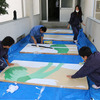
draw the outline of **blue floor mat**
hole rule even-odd
[[[91,87],[92,83],[89,79],[89,81],[90,89],[88,90],[71,89],[61,88],[48,87],[38,86],[31,85],[17,84],[19,87],[19,89],[13,93],[7,93],[6,91],[10,84],[16,85],[14,83],[0,82],[0,100],[8,99],[9,100],[40,100],[90,100],[90,98],[95,98],[95,100],[100,100],[97,98],[100,98],[99,93],[100,95],[100,90],[95,90]],[[26,37],[16,44],[15,44],[10,48],[9,53],[9,60],[10,62],[14,60],[22,60],[31,61],[48,62],[65,63],[71,63],[78,64],[79,62],[83,62],[82,58],[78,55],[54,55],[38,54],[23,54],[19,53],[23,48],[24,47],[29,43],[29,36]],[[68,42],[53,41],[53,43],[63,44],[67,44]],[[69,44],[73,44],[73,42],[69,42]]]

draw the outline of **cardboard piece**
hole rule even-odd
[[[15,61],[11,62],[13,63],[17,63],[13,66],[7,67],[0,73],[0,81],[9,82],[19,83],[33,85],[47,86],[52,87],[70,88],[77,89],[83,89],[87,90],[88,88],[87,78],[85,76],[84,78],[72,79],[67,78],[66,75],[72,75],[80,69],[82,67],[78,64],[74,64],[60,63],[56,63],[40,62],[24,61],[15,60]]]

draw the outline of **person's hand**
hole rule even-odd
[[[67,29],[69,29],[70,28],[70,24],[68,24]]]
[[[71,79],[71,76],[73,75],[67,75],[66,77]]]
[[[8,63],[8,66],[13,66],[15,64],[11,63]]]
[[[36,40],[35,39],[34,43],[37,44]]]
[[[43,44],[43,42],[40,43]]]
[[[83,22],[82,25],[86,26]]]
[[[39,46],[40,45],[36,45],[37,49]]]
[[[38,44],[36,43],[38,42],[34,41],[35,44]]]

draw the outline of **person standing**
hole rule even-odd
[[[67,23],[69,23],[67,27],[68,30],[70,26],[71,25],[74,35],[73,42],[76,43],[77,43],[77,36],[78,36],[81,25],[82,23],[85,27],[86,25],[83,23],[82,18],[82,13],[81,8],[78,4],[75,8],[74,12],[71,13],[70,21]]]

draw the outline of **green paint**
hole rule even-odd
[[[27,75],[27,76],[20,77],[16,80],[19,82],[26,82],[26,81],[31,79],[31,77]]]
[[[52,47],[56,50],[59,52],[57,53],[68,53],[69,50],[65,44],[57,44],[49,46]],[[58,47],[60,48],[55,48]],[[62,48],[65,47],[67,48]]]
[[[60,64],[52,70],[47,72],[46,72],[53,64],[54,63],[49,63],[48,65],[31,74],[30,75],[26,75],[29,74],[27,72],[27,68],[21,66],[17,66],[10,68],[4,72],[5,74],[5,79],[8,80],[13,81],[26,82],[28,80],[32,79],[37,78],[41,79],[46,77],[52,74],[60,69],[63,64]]]
[[[19,66],[15,66],[17,67],[13,67],[8,69],[4,72],[5,74],[5,79],[7,80],[14,81],[18,81],[16,80],[20,77],[26,76],[28,73],[27,74],[27,69],[25,67]]]
[[[47,66],[42,68],[36,72],[26,76],[22,77],[21,77],[16,81],[24,82],[30,79],[38,78],[41,79],[46,77],[52,74],[60,69],[63,64],[59,64],[57,67],[50,71],[46,72],[45,71],[52,66],[52,63],[49,63]],[[24,81],[23,79],[24,77]]]
[[[55,47],[53,48],[60,47],[66,47],[66,45],[64,44],[53,44],[55,45],[51,45],[50,47]]]
[[[53,48],[59,52],[57,53],[68,53],[69,49],[67,48]]]
[[[40,77],[40,78],[44,78],[52,74],[57,71],[61,68],[63,64],[59,64],[57,67],[50,71],[42,74]]]
[[[38,78],[41,74],[41,73],[45,71],[50,67],[52,66],[52,63],[49,63],[47,66],[42,68],[34,73],[27,76],[22,77],[18,78],[18,80],[16,81],[23,82],[24,82],[30,79],[34,78]],[[35,77],[30,77],[33,76]],[[24,77],[24,81],[23,79]]]

